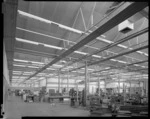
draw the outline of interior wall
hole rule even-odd
[[[6,53],[5,49],[5,45],[3,42],[3,109],[5,110],[6,101],[8,100],[8,90],[10,87],[9,75],[8,66]]]

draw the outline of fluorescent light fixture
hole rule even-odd
[[[60,67],[62,67],[62,65],[54,64],[53,65],[53,66]]]
[[[34,73],[32,72],[23,72],[26,73]]]
[[[85,55],[88,54],[80,51],[73,51],[76,53]]]
[[[25,75],[32,75],[30,74],[22,74]]]
[[[15,72],[22,72],[20,71],[12,71]]]
[[[120,60],[118,60],[118,61],[118,62],[122,63],[126,63],[124,64],[128,63]]]
[[[92,55],[92,56],[97,58],[101,58],[101,56],[96,55]]]
[[[46,19],[33,15],[29,13],[18,10],[18,13],[24,16],[26,16],[37,20],[51,24],[52,22],[50,20],[46,20]]]
[[[38,78],[40,79],[44,79],[44,77],[40,77],[42,78]]]
[[[26,60],[14,59],[14,61],[25,62],[29,62]]]
[[[37,42],[32,41],[19,38],[16,38],[17,41],[28,43],[38,45],[40,44]]]
[[[135,64],[133,65],[135,66],[139,66],[141,65]]]
[[[142,68],[146,68],[146,66],[141,66]]]
[[[144,55],[148,56],[147,52],[146,54],[145,52]]]
[[[57,69],[50,68],[46,68],[49,70],[55,70]]]
[[[145,54],[144,53],[140,51],[135,51],[141,54]]]
[[[62,50],[64,48],[60,47],[59,47],[51,45],[44,44],[45,47],[54,48],[55,49]]]
[[[107,36],[104,35],[100,35],[105,38]]]
[[[75,29],[72,28],[64,25],[58,24],[60,28],[62,28],[76,33],[82,34],[83,32],[79,30]]]
[[[110,59],[110,60],[114,61],[118,61],[115,59]]]
[[[106,67],[105,69],[110,69],[110,67]]]
[[[38,68],[40,67],[31,66],[27,66],[30,68]]]
[[[21,74],[23,72],[13,72],[13,74]]]
[[[33,15],[29,13],[28,13],[18,10],[19,14],[24,15],[22,16],[26,16],[30,18],[31,18],[44,22],[51,24],[52,23],[59,25],[59,27],[64,29],[78,33],[81,33],[79,34],[84,33],[79,30],[75,29],[74,29],[70,27],[68,27],[64,25],[56,23],[46,19]]]
[[[123,48],[128,48],[128,47],[120,44],[116,45]]]
[[[45,63],[39,62],[31,61],[32,63],[43,64]]]
[[[13,66],[25,67],[27,66],[24,65],[19,65],[13,64]]]
[[[66,61],[62,60],[59,62],[66,63]]]
[[[14,73],[13,71],[13,74],[20,75],[22,73]]]
[[[113,42],[99,37],[95,38],[101,41],[106,42],[110,44],[111,43],[115,43]]]
[[[19,78],[19,76],[14,76],[11,78]]]

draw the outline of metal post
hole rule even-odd
[[[61,84],[61,88],[60,86],[62,92],[63,88],[63,77],[62,75]]]
[[[87,93],[87,72],[88,74],[87,69],[87,61],[85,61],[85,93],[84,97],[85,96],[84,101],[85,107],[86,105]]]
[[[130,92],[129,93],[131,98],[131,82],[129,82],[130,84]]]
[[[100,77],[98,77],[98,94],[100,97]]]
[[[68,68],[67,79],[67,91],[69,94],[69,70]]]
[[[60,94],[60,70],[58,70],[58,91]]]
[[[119,87],[119,94],[120,92],[120,78],[118,74],[119,83],[118,81]]]
[[[146,98],[148,95],[148,84],[149,86],[148,82],[144,81],[146,82],[145,84],[146,94]]]
[[[125,90],[126,92],[125,87],[125,83],[123,81],[123,102],[125,102]]]
[[[143,81],[143,86],[144,96],[145,94],[145,81]]]
[[[89,74],[88,83],[88,94],[90,94],[90,76]]]
[[[78,86],[77,79],[78,81],[78,77],[77,75],[76,81],[76,85],[77,97],[77,103],[78,101]],[[77,68],[77,64],[76,62],[76,66]],[[78,72],[76,72],[77,74],[78,76]]]
[[[78,89],[77,78],[75,80],[75,88],[77,92],[77,103],[78,101]]]
[[[46,92],[47,90],[47,86],[48,82],[46,77],[45,76],[46,82]]]

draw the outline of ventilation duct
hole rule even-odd
[[[125,21],[119,24],[118,27],[118,31],[125,34],[126,33],[127,33],[134,29],[134,24],[128,20],[125,20]]]

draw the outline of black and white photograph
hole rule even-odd
[[[3,26],[3,80],[2,87],[3,91],[2,98],[3,102],[1,105],[3,119],[21,119],[25,117],[109,117],[148,117],[148,97],[149,79],[148,72],[149,66],[148,62],[149,52],[148,54],[149,46],[148,36],[149,32],[149,8],[148,1],[139,2],[133,1],[36,1],[14,0],[3,0],[2,4]]]

